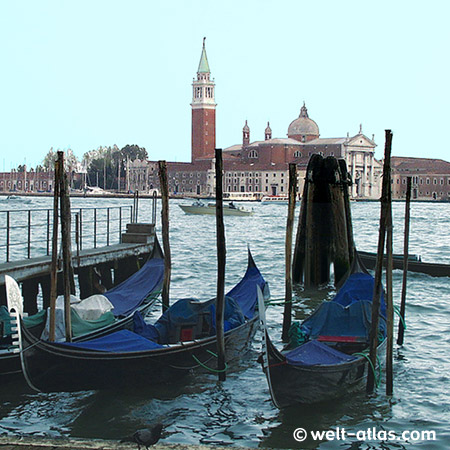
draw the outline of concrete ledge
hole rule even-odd
[[[136,450],[138,444],[132,443],[122,443],[118,441],[90,439],[58,438],[25,437],[7,436],[0,436],[0,449],[5,450],[23,450],[46,449],[59,449],[82,450],[100,449],[105,450]],[[159,450],[229,450],[229,447],[222,447],[199,445],[169,444],[158,444],[149,448]]]

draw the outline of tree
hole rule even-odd
[[[65,156],[64,160],[65,162],[65,170],[70,172],[79,170],[79,162],[77,158],[73,152],[69,147],[67,150],[64,150]],[[50,171],[54,170],[55,162],[57,158],[57,151],[54,151],[52,146],[44,159],[42,165],[46,171]]]

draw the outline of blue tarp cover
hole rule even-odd
[[[343,306],[348,306],[353,303],[363,300],[372,302],[374,289],[374,279],[370,274],[362,273],[355,273],[350,276],[333,299],[332,301],[340,304]],[[383,317],[386,317],[386,308],[383,291],[382,290],[380,308],[380,312]]]
[[[355,356],[348,355],[338,351],[321,342],[315,340],[311,340],[296,348],[289,352],[285,355],[287,362],[292,365],[303,365],[307,366],[320,365],[333,365],[340,364],[355,360]]]
[[[67,343],[56,344],[59,345],[80,348],[80,349],[119,353],[128,352],[136,352],[161,348],[162,346],[128,330],[120,330],[109,335],[83,342]]]
[[[103,294],[114,306],[113,313],[116,317],[128,315],[141,305],[151,292],[160,290],[164,273],[164,262],[163,258],[151,258],[146,262],[142,268],[120,284]]]
[[[315,339],[319,336],[346,336],[363,337],[368,338],[370,328],[372,303],[367,301],[362,301],[356,302],[346,307],[333,301],[325,301],[319,307],[311,316],[302,323],[301,328],[302,332],[311,339]]]
[[[254,315],[255,307],[257,303],[257,284],[263,292],[267,291],[268,287],[258,268],[254,265],[250,265],[247,270],[242,280],[232,289],[225,296],[231,297],[238,303],[245,317],[250,320]]]
[[[161,343],[168,343],[174,341],[174,334],[176,329],[183,326],[197,326],[202,315],[206,318],[208,327],[211,335],[215,334],[215,299],[205,302],[200,302],[194,299],[180,299],[175,303],[156,321],[154,325],[146,324],[141,319],[137,313],[135,313],[134,320],[134,331],[148,338],[154,339]],[[224,332],[243,324],[245,320],[240,307],[233,298],[225,297]]]
[[[301,331],[310,339],[315,339],[319,336],[343,336],[364,337],[368,339],[371,321],[372,303],[374,284],[374,279],[370,274],[362,273],[355,273],[350,276],[333,299],[330,301],[324,301],[312,315],[301,324]],[[386,308],[383,295],[382,294],[380,310],[381,314],[379,327],[384,336],[386,331],[385,316]]]

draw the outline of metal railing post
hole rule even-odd
[[[10,236],[10,211],[7,211],[7,217],[6,236],[6,262],[9,262],[9,254]]]
[[[31,257],[31,210],[28,210],[28,233],[27,252],[27,256],[29,260]]]
[[[110,222],[109,224],[110,216],[110,209],[108,206],[107,211],[107,246],[109,246],[110,229]]]
[[[48,208],[47,213],[47,237],[46,241],[47,245],[47,257],[50,253],[50,211]]]
[[[119,207],[119,244],[121,241],[121,236],[122,232],[121,234],[122,228],[122,207]]]
[[[94,248],[96,248],[97,239],[97,210],[95,207],[94,212],[94,234],[93,232],[94,238]]]
[[[79,242],[80,250],[82,250],[83,235],[82,228],[82,223],[83,225],[82,218],[82,208],[80,208],[79,215]]]
[[[78,264],[79,266],[80,258],[80,235],[79,231],[80,227],[80,213],[76,213],[75,216],[75,234],[76,248],[76,252]]]

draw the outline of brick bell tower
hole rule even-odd
[[[214,90],[215,86],[214,80],[210,79],[210,70],[206,53],[205,44],[205,39],[204,37],[202,51],[196,79],[193,80],[193,96],[191,105],[192,109],[192,143],[191,158],[192,162],[201,159],[205,159],[214,158],[216,142],[215,141],[215,113],[216,107]]]

